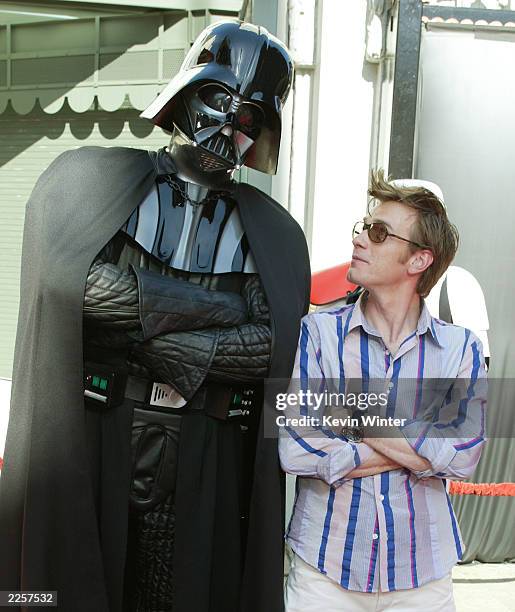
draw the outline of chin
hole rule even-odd
[[[356,271],[351,268],[350,267],[347,273],[347,281],[348,281],[354,284],[359,285],[361,284],[359,280],[359,274],[356,274]]]

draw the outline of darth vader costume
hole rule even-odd
[[[23,244],[20,311],[15,354],[11,408],[0,494],[0,590],[57,591],[59,609],[70,611],[274,612],[282,609],[282,575],[283,486],[275,439],[263,437],[263,379],[290,377],[300,319],[308,309],[310,273],[306,243],[300,227],[282,207],[255,188],[232,181],[232,172],[243,164],[267,172],[275,172],[280,138],[280,112],[291,85],[292,63],[286,48],[263,28],[231,20],[210,27],[195,41],[178,75],[142,115],[172,133],[170,146],[155,153],[136,149],[87,147],[61,154],[41,176],[28,203]]]

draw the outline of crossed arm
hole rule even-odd
[[[325,431],[302,432],[302,436],[287,427],[288,435],[282,432],[279,442],[280,459],[284,471],[295,475],[319,478],[332,485],[342,480],[371,476],[384,472],[404,468],[414,472],[424,473],[432,467],[430,462],[414,451],[404,438],[385,439],[367,438],[364,442],[354,443],[347,440],[343,436],[331,435]]]
[[[372,452],[366,460],[359,466],[351,471],[344,477],[348,479],[369,476],[404,467],[412,471],[423,471],[431,469],[431,465],[429,461],[418,455],[404,438],[365,438],[364,443],[371,448]]]
[[[336,433],[319,428],[284,428],[288,435],[282,432],[279,442],[281,465],[286,472],[298,475],[319,478],[336,487],[343,480],[368,476],[401,468],[408,469],[420,478],[436,477],[462,480],[470,477],[478,463],[484,441],[484,423],[486,400],[486,372],[479,339],[470,332],[465,342],[461,363],[456,379],[463,379],[461,383],[456,385],[457,397],[441,406],[436,422],[413,421],[400,429],[402,436],[392,438],[377,438],[366,434],[363,442],[355,443]],[[300,381],[301,386],[319,386],[324,377],[317,358],[320,341],[316,324],[308,316],[303,319],[301,337],[291,380]]]
[[[267,377],[271,347],[271,330],[269,309],[261,282],[257,274],[245,274],[241,284],[241,293],[208,289],[197,283],[171,277],[133,266],[130,272],[111,262],[119,258],[119,242],[123,243],[123,239],[114,238],[106,247],[92,265],[88,274],[84,299],[84,316],[89,346],[129,349],[129,371],[170,384],[188,401],[206,378],[217,382],[246,383]]]

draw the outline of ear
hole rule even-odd
[[[408,273],[413,274],[419,274],[423,272],[433,263],[434,257],[432,252],[428,249],[424,249],[416,252],[410,259],[408,269]]]

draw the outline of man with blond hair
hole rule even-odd
[[[463,543],[446,488],[446,480],[470,478],[479,460],[484,440],[484,416],[486,404],[486,375],[481,340],[470,330],[432,318],[423,300],[453,260],[458,246],[458,235],[438,197],[429,188],[386,181],[381,171],[372,175],[368,194],[372,197],[367,216],[353,227],[353,256],[347,279],[365,289],[357,302],[332,312],[318,312],[304,316],[292,380],[302,391],[326,389],[332,380],[340,391],[349,390],[357,379],[363,391],[370,392],[376,382],[385,392],[384,414],[388,417],[408,416],[387,433],[367,427],[363,415],[358,415],[358,425],[337,430],[314,425],[307,427],[284,426],[279,445],[282,468],[297,477],[296,499],[286,538],[294,554],[285,596],[287,612],[384,610],[438,612],[455,611],[450,570],[463,555]],[[304,395],[297,413],[308,415]],[[432,391],[432,382],[437,381],[437,391]]]

